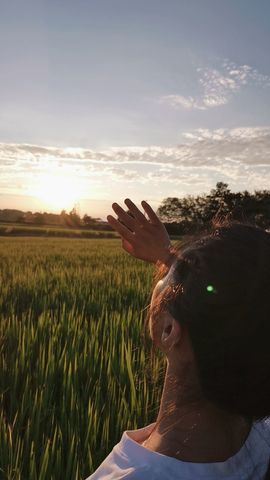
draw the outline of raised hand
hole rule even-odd
[[[108,223],[119,233],[122,239],[122,246],[127,252],[137,258],[153,263],[161,262],[165,265],[170,265],[172,262],[173,251],[168,234],[165,227],[151,207],[146,201],[141,202],[144,211],[147,215],[147,218],[130,199],[126,199],[125,203],[129,210],[129,213],[122,208],[119,204],[113,203],[112,207],[119,219],[114,218],[111,214],[107,216]]]

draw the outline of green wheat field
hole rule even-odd
[[[154,272],[153,267],[131,257],[121,250],[120,239],[99,239],[23,238],[1,237],[0,242],[0,310],[1,314],[0,331],[0,478],[11,480],[47,480],[56,479],[75,480],[84,479],[92,473],[120,439],[124,430],[139,428],[155,420],[158,409],[164,370],[164,360],[159,354],[151,355],[151,342],[144,340],[145,307],[149,301]]]

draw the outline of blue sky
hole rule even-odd
[[[270,188],[270,63],[269,56],[270,34],[270,5],[269,1],[215,0],[188,1],[130,0],[18,1],[2,2],[0,9],[0,208],[14,208],[58,211],[62,208],[70,208],[75,201],[80,211],[105,217],[111,201],[122,201],[127,195],[135,200],[148,199],[156,208],[164,197],[208,192],[220,180],[227,182],[233,191]]]

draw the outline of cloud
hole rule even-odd
[[[263,127],[248,127],[229,129],[198,129],[183,133],[181,142],[173,147],[152,146],[146,147],[136,146],[118,147],[96,150],[77,148],[60,148],[21,144],[0,144],[0,193],[7,190],[18,193],[18,189],[23,190],[39,177],[49,172],[53,175],[66,175],[81,179],[88,187],[90,182],[94,185],[108,181],[109,186],[118,182],[129,182],[145,185],[149,188],[173,185],[202,190],[212,183],[214,178],[218,179],[222,178],[228,181],[230,185],[241,183],[254,188],[269,188],[270,182],[270,126]]]
[[[132,170],[115,167],[110,167],[112,168],[107,168],[105,169],[106,173],[110,175],[115,179],[117,180],[122,179],[128,181],[132,181],[139,178],[138,172],[136,170]]]
[[[193,161],[201,162],[204,157],[208,161],[215,160],[222,162],[229,160],[236,162],[240,162],[244,165],[250,165],[254,166],[263,165],[270,166],[270,127],[262,127],[246,128],[224,129],[208,130],[210,129],[199,129],[192,132],[192,142],[190,145],[190,150],[192,154]],[[188,133],[183,135],[190,140],[190,134]]]
[[[31,166],[31,171],[43,169],[52,166],[57,166],[77,168],[87,171],[89,168],[101,170],[111,165],[115,171],[115,166],[134,165],[149,165],[161,168],[172,168],[180,165],[189,166],[203,166],[215,162],[222,162],[229,158],[233,161],[239,161],[245,164],[254,165],[270,165],[270,126],[264,127],[246,127],[230,129],[198,129],[182,133],[183,141],[174,147],[150,146],[143,147],[139,146],[113,147],[105,149],[95,150],[76,148],[60,148],[20,144],[10,144],[0,143],[0,167],[6,171],[10,168],[26,170]]]
[[[227,104],[231,99],[240,89],[246,85],[256,85],[264,88],[270,86],[270,76],[260,74],[257,70],[248,65],[241,65],[239,66],[232,62],[224,61],[219,69],[207,68],[197,68],[198,82],[201,89],[201,94],[196,98],[192,96],[187,97],[177,94],[166,95],[160,98],[160,102],[164,102],[177,109],[182,108],[189,109],[207,110],[205,109],[221,106]]]
[[[194,99],[196,98],[189,96],[190,97],[186,97],[179,95],[168,95],[162,97],[162,101],[166,102],[167,103],[171,106],[175,108],[184,107],[182,108],[189,109],[197,109],[204,110],[205,106],[199,102]]]

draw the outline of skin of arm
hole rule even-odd
[[[150,205],[146,202],[142,200],[141,204],[145,213],[142,212],[130,199],[126,199],[125,203],[128,208],[127,212],[117,203],[112,203],[112,208],[118,217],[117,219],[110,215],[107,216],[108,222],[112,227],[121,236],[123,249],[133,256],[147,262],[154,263],[158,266],[163,265],[169,269],[176,257],[176,252],[171,243],[166,229]]]

